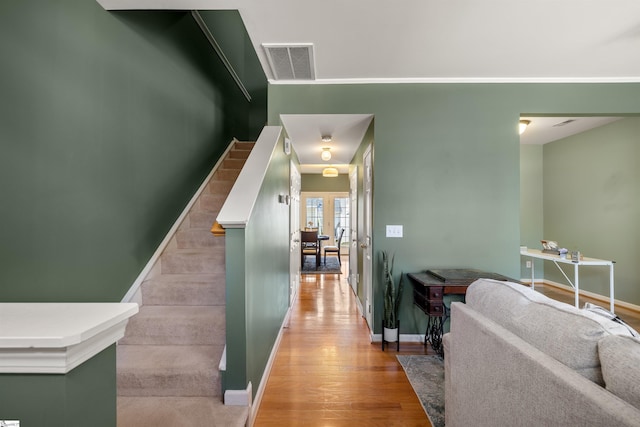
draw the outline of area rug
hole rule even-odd
[[[324,257],[321,257],[321,263],[316,271],[315,259],[311,256],[306,256],[304,264],[302,270],[301,269],[302,274],[341,274],[341,268],[337,256],[328,256],[326,259],[326,266],[324,263]]]
[[[398,355],[397,357],[405,372],[429,419],[434,427],[444,427],[445,423],[444,390],[444,363],[442,357],[435,355]]]

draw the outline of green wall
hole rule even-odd
[[[302,174],[301,179],[301,191],[306,192],[349,192],[349,178],[348,174],[341,174],[334,178],[330,178],[324,177],[320,174]]]
[[[289,167],[290,157],[284,154],[282,135],[275,149],[246,229],[228,229],[226,239],[227,291],[227,371],[225,375],[226,388],[233,390],[245,389],[250,380],[255,395],[274,344],[289,306],[289,205],[278,202],[278,195],[289,193]]]
[[[521,114],[557,114],[640,113],[640,84],[389,84],[385,85],[269,85],[269,121],[276,124],[280,114],[366,113],[375,115],[374,202],[374,254],[377,258],[382,249],[396,253],[396,273],[418,271],[431,267],[472,267],[498,272],[517,279],[520,275],[520,151],[517,124]],[[411,305],[411,292],[405,292],[401,316],[402,333],[423,333],[424,315]],[[374,331],[379,332],[381,309],[380,267],[376,264],[374,271]],[[385,238],[385,224],[404,224],[404,239]]]
[[[242,62],[236,61],[242,76],[249,76],[254,102],[247,102],[188,12],[106,12],[95,1],[61,0],[50,2],[32,0],[5,0],[0,7],[1,98],[0,103],[0,180],[3,198],[0,207],[0,260],[0,301],[120,301],[196,189],[234,136],[240,139],[254,139],[266,118],[266,79],[249,70],[256,67],[255,52],[243,51]],[[250,42],[242,26],[231,29],[245,46]],[[226,29],[212,28],[214,35]]]
[[[115,343],[65,375],[53,374],[42,375],[30,374],[0,374],[0,420],[20,420],[20,427],[88,427],[114,427],[116,422],[116,349]]]
[[[540,239],[544,239],[543,225],[544,221],[543,208],[544,204],[543,197],[543,145],[531,145],[521,144],[520,149],[520,219],[521,245],[536,249],[541,249]],[[544,260],[534,260],[533,266],[536,280],[544,278]],[[519,278],[531,280],[531,270],[526,268],[526,261],[531,259],[523,256],[521,261]]]
[[[640,221],[640,170],[637,165],[640,158],[640,118],[626,118],[592,130],[544,145],[543,183],[544,195],[544,238],[558,241],[559,245],[570,250],[579,250],[587,257],[615,260],[615,284],[616,298],[640,306]],[[580,288],[603,295],[609,296],[609,269],[605,267],[580,267]],[[565,284],[565,280],[555,266],[549,265],[545,270],[545,278]],[[572,278],[574,269],[568,268],[566,273]]]

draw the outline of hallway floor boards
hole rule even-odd
[[[346,280],[346,258],[343,258],[343,275],[304,275],[288,326],[284,332],[255,422],[254,427],[309,426],[352,427],[359,426],[431,426],[424,411],[396,357],[396,349],[381,351],[380,343],[370,343],[368,326],[358,311],[354,295]],[[401,343],[400,354],[423,354],[427,352],[422,344]]]

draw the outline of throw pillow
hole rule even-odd
[[[586,302],[583,309],[590,312],[597,314],[615,322],[622,325],[626,327],[630,333],[632,337],[640,338],[640,334],[618,316],[610,311],[604,308],[594,304]]]
[[[636,407],[640,409],[640,340],[630,337],[612,335],[604,338],[599,341],[598,346],[602,372],[605,384],[607,390]]]

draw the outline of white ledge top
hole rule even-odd
[[[0,303],[0,373],[65,373],[97,354],[124,336],[124,331],[129,318],[138,312],[138,305],[134,303]]]

